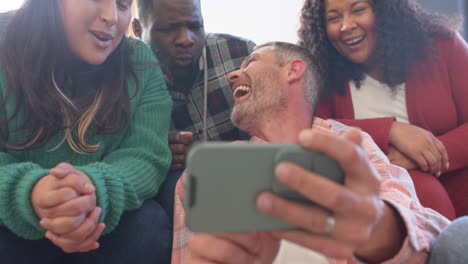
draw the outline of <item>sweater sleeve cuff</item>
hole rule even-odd
[[[91,180],[95,186],[96,190],[97,206],[101,208],[101,215],[99,221],[105,223],[106,227],[103,234],[107,234],[115,229],[124,211],[124,199],[125,201],[123,184],[112,176],[112,169],[107,166],[100,164],[99,168],[92,166],[77,166],[76,168],[84,172]]]
[[[31,240],[43,238],[45,231],[39,224],[39,219],[31,205],[31,193],[34,186],[42,177],[46,176],[49,172],[32,163],[23,163],[20,168],[16,168],[15,172],[10,174],[0,187],[0,210],[2,211],[0,214],[4,225],[15,234],[25,239],[29,239]]]

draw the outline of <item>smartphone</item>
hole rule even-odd
[[[344,172],[336,161],[321,153],[308,150],[297,144],[250,144],[216,143],[204,143],[194,146],[187,155],[187,176],[185,184],[185,193],[184,205],[186,216],[186,225],[192,232],[245,232],[259,230],[269,230],[292,229],[296,227],[284,221],[262,213],[256,207],[256,198],[261,192],[268,191],[294,201],[314,205],[311,201],[277,181],[274,172],[277,164],[283,161],[291,161],[308,170],[312,171],[339,183],[344,184]]]

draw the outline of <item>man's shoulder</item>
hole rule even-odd
[[[206,37],[206,46],[209,51],[219,50],[225,47],[231,50],[236,50],[237,52],[232,54],[233,57],[244,57],[249,55],[253,50],[256,44],[252,41],[245,38],[235,36],[227,34],[213,33],[208,33]]]
[[[222,33],[207,33],[206,37],[207,41],[215,42],[218,41],[231,41],[249,43],[253,43],[254,45],[254,42],[246,38],[236,36],[228,34]]]
[[[312,129],[320,130],[323,132],[330,133],[328,134],[341,135],[345,133],[345,132],[352,128],[353,127],[351,127],[333,119],[323,119],[316,117],[314,117]],[[363,132],[362,129],[361,132]]]

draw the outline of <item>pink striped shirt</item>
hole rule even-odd
[[[384,263],[426,263],[431,244],[439,233],[450,221],[432,209],[423,207],[418,200],[413,183],[409,175],[405,169],[391,164],[384,153],[379,149],[370,136],[366,133],[362,132],[363,140],[363,146],[367,152],[369,160],[381,176],[381,198],[385,201],[393,206],[400,214],[404,221],[407,232],[407,237],[399,253]],[[172,264],[185,264],[188,256],[188,242],[192,232],[185,227],[185,215],[183,206],[184,192],[183,176],[176,185],[174,211],[174,233],[172,257]],[[333,120],[323,120],[316,117],[312,128],[327,133],[338,135],[342,135],[349,127]],[[329,263],[359,263],[359,261],[352,259],[345,260],[329,259]],[[266,142],[254,136],[249,142],[256,142],[254,143]]]

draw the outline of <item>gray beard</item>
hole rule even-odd
[[[280,118],[285,111],[287,111],[287,99],[285,94],[281,94],[280,98],[275,102],[269,102],[265,105],[259,105],[259,102],[251,101],[247,101],[240,104],[234,106],[233,110],[231,113],[231,119],[234,125],[244,131],[251,133],[262,126],[262,123],[272,120]]]

